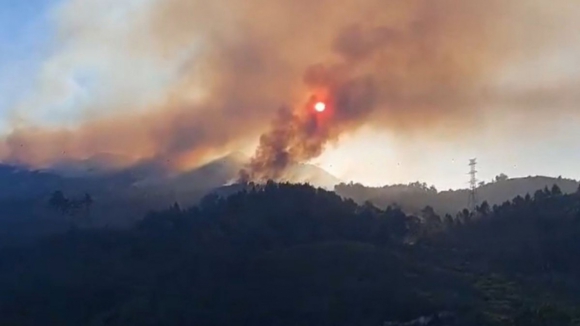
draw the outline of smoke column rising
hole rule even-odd
[[[67,158],[82,159],[101,152],[120,153],[127,157],[127,165],[146,159],[168,162],[176,169],[197,165],[211,155],[228,151],[260,137],[260,144],[244,175],[253,179],[279,178],[289,165],[315,158],[343,135],[365,125],[392,130],[398,133],[436,137],[441,127],[447,129],[447,135],[458,136],[469,132],[472,126],[485,124],[486,113],[508,103],[512,110],[529,110],[540,117],[544,112],[535,108],[537,100],[551,105],[551,114],[571,110],[558,99],[571,93],[570,87],[555,87],[531,104],[526,94],[539,94],[533,89],[517,90],[497,89],[495,85],[503,70],[514,62],[530,60],[573,40],[578,24],[579,4],[572,0],[539,1],[511,0],[361,0],[318,1],[294,0],[267,1],[263,0],[157,0],[120,2],[68,0],[53,15],[58,34],[54,53],[39,72],[38,86],[25,101],[13,105],[12,131],[0,144],[0,157],[7,161],[46,167]],[[92,72],[91,86],[82,89],[87,95],[79,99],[76,88],[70,86],[80,72]],[[312,96],[322,97],[330,105],[326,116],[313,116],[310,109]],[[76,116],[74,123],[47,126],[41,117]]]

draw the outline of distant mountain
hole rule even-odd
[[[331,191],[336,185],[340,184],[341,180],[324,170],[316,166],[307,164],[298,164],[288,171],[282,181],[286,180],[286,181],[294,183],[307,183],[317,187],[324,188]],[[224,197],[228,196],[241,191],[245,189],[245,184],[235,183],[229,183],[217,188],[213,189],[211,193]],[[235,170],[239,172],[239,167]]]
[[[79,160],[73,159],[66,159],[45,170],[69,177],[80,177],[110,173],[112,171],[119,170],[129,165],[133,160],[126,156],[110,153],[98,153],[88,158]]]
[[[180,190],[187,189],[193,186],[199,188],[212,189],[229,183],[238,178],[239,172],[249,160],[250,158],[242,153],[235,152],[210,162],[193,170],[183,173],[172,178],[172,181],[176,189]]]
[[[381,187],[368,187],[358,184],[340,184],[335,187],[335,191],[341,196],[351,198],[360,203],[369,201],[380,207],[384,207],[395,204],[400,206],[409,213],[419,213],[427,204],[441,214],[454,214],[467,206],[469,193],[467,189],[443,191],[438,191],[434,188],[417,182],[407,185],[392,185]],[[579,185],[578,181],[569,179],[540,176],[516,178],[485,184],[477,189],[477,195],[479,202],[486,201],[491,205],[500,204],[519,195],[523,197],[528,193],[532,196],[537,189],[550,188],[555,184],[565,193],[572,193],[576,191]]]
[[[238,153],[234,153],[209,162],[192,170],[176,173],[172,173],[165,171],[154,172],[149,174],[143,173],[139,181],[135,182],[134,186],[140,189],[155,188],[160,189],[164,189],[178,193],[186,193],[195,190],[204,190],[208,191],[214,188],[219,187],[227,183],[237,176],[237,173],[248,159],[242,154]],[[125,173],[131,173],[136,168],[132,168],[125,171]],[[133,172],[133,175],[141,174]]]
[[[212,161],[197,168],[192,170],[172,175],[170,178],[153,178],[144,180],[136,184],[138,187],[160,187],[167,188],[179,193],[200,189],[205,189],[209,190],[235,182],[239,175],[239,171],[244,168],[245,164],[251,159],[242,153],[236,152]],[[331,189],[342,181],[326,171],[316,166],[308,164],[299,164],[290,168],[284,176],[282,180],[298,183],[309,183],[315,186]]]
[[[61,176],[53,173],[33,170],[12,165],[0,164],[0,199],[4,198],[27,197],[36,197],[50,190],[64,186],[64,178]]]
[[[547,187],[550,189],[553,185],[557,185],[561,189],[563,193],[573,193],[577,191],[579,186],[579,182],[575,180],[562,178],[557,178],[542,176],[537,176],[533,177],[517,178],[486,184],[478,189],[478,195],[484,200],[486,200],[492,204],[498,204],[510,199],[518,195],[524,196],[528,193],[533,196],[535,191]]]
[[[298,183],[307,183],[319,187],[331,190],[337,185],[341,183],[342,181],[333,175],[321,168],[314,165],[308,164],[298,164],[287,171],[284,177],[287,181]]]
[[[186,198],[194,193],[197,198],[200,193],[207,192],[236,180],[239,172],[249,160],[248,156],[238,152],[234,152],[191,170],[177,173],[173,172],[167,167],[155,160],[146,160],[128,167],[123,167],[129,159],[123,156],[112,154],[102,153],[83,160],[71,160],[63,161],[48,169],[37,170],[11,165],[0,165],[0,198],[26,198],[42,196],[48,196],[52,191],[59,190],[75,193],[89,192],[113,197],[126,196],[139,196],[143,195],[178,198]],[[315,166],[306,164],[300,164],[290,169],[285,179],[292,182],[306,182],[317,186],[331,188],[341,181],[324,170]]]
[[[203,196],[236,180],[239,172],[250,158],[240,153],[232,153],[191,170],[179,173],[172,172],[167,166],[154,160],[146,161],[127,167],[123,167],[124,158],[105,154],[95,156],[85,160],[63,162],[50,169],[36,170],[24,167],[0,163],[0,245],[18,240],[31,239],[38,236],[67,230],[73,222],[88,227],[82,216],[64,216],[50,209],[48,203],[51,193],[60,189],[69,198],[78,198],[89,192],[94,200],[91,211],[91,226],[107,226],[125,227],[144,217],[148,211],[162,209],[176,202],[185,207],[197,204]],[[300,165],[293,169],[290,177],[299,182],[309,182],[313,184],[331,186],[338,183],[337,179],[316,166]],[[228,187],[229,192],[236,192],[235,186]]]
[[[118,206],[129,198],[132,203],[143,203],[143,207],[154,208],[158,205],[165,205],[177,201],[186,204],[194,204],[205,194],[235,182],[239,172],[249,160],[249,156],[235,152],[191,170],[178,173],[172,172],[165,166],[156,161],[144,161],[126,168],[118,167],[128,158],[111,154],[101,154],[77,162],[69,161],[47,170],[34,170],[12,165],[0,164],[0,200],[35,198],[46,198],[52,191],[61,190],[73,196],[88,192],[102,201],[116,201]],[[381,207],[396,204],[411,213],[417,213],[427,205],[431,206],[441,214],[448,213],[453,214],[467,206],[468,190],[439,191],[422,183],[414,183],[407,185],[392,185],[381,187],[368,187],[358,184],[344,184],[337,178],[319,167],[308,164],[298,164],[288,170],[283,180],[300,183],[309,183],[315,186],[335,190],[340,196],[352,198],[359,202],[370,201]],[[477,190],[479,201],[487,200],[490,205],[499,204],[518,195],[524,196],[529,192],[531,196],[536,190],[557,184],[564,193],[575,192],[579,185],[577,181],[568,179],[538,176],[498,181],[481,186]]]
[[[69,221],[49,209],[47,203],[51,193],[60,189],[68,198],[77,198],[87,192],[95,199],[91,215],[94,220],[93,226],[116,225],[128,225],[140,219],[150,210],[161,209],[177,202],[184,207],[194,205],[205,195],[212,192],[225,196],[243,189],[243,186],[235,183],[240,170],[250,158],[240,153],[232,153],[191,170],[178,173],[173,172],[157,161],[144,161],[129,167],[106,169],[99,166],[97,162],[108,162],[110,168],[117,166],[124,159],[113,156],[101,155],[79,162],[68,162],[72,171],[62,171],[66,164],[47,170],[35,170],[14,165],[0,164],[0,228],[6,234],[12,233],[16,237],[27,228],[35,228],[38,234],[50,229],[49,225],[58,225],[63,231],[68,225]],[[318,167],[308,164],[300,164],[290,168],[284,179],[292,182],[309,183],[315,186],[333,189],[341,196],[351,198],[360,203],[368,200],[380,207],[397,204],[409,213],[417,214],[427,205],[432,206],[441,215],[447,213],[454,214],[467,205],[468,190],[439,191],[424,184],[396,185],[373,188],[357,184],[345,184],[329,173]],[[576,192],[578,181],[568,179],[544,177],[529,177],[499,181],[482,186],[477,191],[480,202],[486,200],[492,205],[501,203],[518,195],[533,194],[536,190],[557,184],[564,193]],[[93,165],[99,168],[90,172]]]
[[[118,210],[120,215],[139,214],[148,210],[163,207],[176,201],[184,205],[193,205],[206,194],[215,191],[221,194],[229,194],[239,188],[235,183],[239,172],[251,158],[241,153],[235,152],[191,170],[177,173],[155,160],[141,162],[128,167],[123,167],[126,157],[110,154],[99,154],[85,160],[63,162],[51,169],[43,170],[36,170],[10,165],[0,164],[0,200],[43,200],[56,190],[61,190],[71,196],[78,196],[86,192],[91,193],[102,208],[102,213],[110,215],[106,210]],[[369,201],[380,207],[397,204],[409,213],[418,214],[427,204],[441,214],[454,214],[466,207],[469,193],[467,189],[440,191],[419,182],[406,185],[390,185],[382,187],[368,187],[358,184],[345,184],[328,172],[312,164],[299,164],[290,168],[282,179],[286,181],[301,183],[309,183],[315,186],[335,190],[340,196],[352,198],[360,203]],[[576,192],[579,184],[576,180],[538,176],[534,177],[508,179],[486,184],[476,190],[480,202],[486,200],[490,205],[499,204],[516,196],[532,195],[535,191],[546,187],[550,188],[556,183],[564,193]],[[132,213],[131,206],[140,208]]]

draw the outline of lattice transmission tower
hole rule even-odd
[[[470,175],[469,186],[469,193],[467,206],[470,211],[475,211],[477,207],[478,203],[477,194],[476,192],[477,188],[477,180],[476,176],[477,170],[476,171],[477,159],[475,158],[469,160],[469,164],[470,170],[468,174]]]

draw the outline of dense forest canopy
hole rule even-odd
[[[431,325],[573,325],[579,317],[580,291],[580,245],[580,194],[565,195],[557,185],[498,205],[481,204],[475,212],[464,211],[442,217],[431,207],[426,207],[416,216],[406,214],[397,207],[378,208],[368,202],[361,205],[332,192],[305,185],[268,183],[263,185],[249,184],[230,196],[208,195],[197,206],[183,208],[176,204],[163,211],[152,212],[129,230],[73,228],[65,234],[50,237],[25,246],[0,249],[0,323],[7,325],[339,325],[399,325],[424,321]]]

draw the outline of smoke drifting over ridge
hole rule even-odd
[[[90,3],[100,8],[99,1],[68,0],[55,15],[59,33],[57,49],[40,73],[40,89],[31,95],[34,99],[14,106],[14,129],[0,144],[0,158],[45,167],[66,158],[84,158],[101,151],[127,155],[127,165],[143,159],[169,161],[176,169],[194,165],[209,155],[220,153],[260,138],[260,144],[244,176],[253,179],[279,178],[288,165],[318,157],[328,144],[364,125],[432,136],[440,126],[451,130],[453,135],[462,134],[475,124],[485,123],[484,114],[499,104],[509,104],[514,110],[527,109],[532,105],[522,91],[512,94],[493,88],[503,69],[517,61],[530,60],[569,41],[578,26],[575,15],[580,6],[573,0],[540,1],[510,0],[338,0],[309,1],[305,0],[215,0],[170,0],[126,1],[123,6],[107,0],[112,8],[125,8],[121,11],[78,10]],[[73,91],[54,87],[72,79],[78,71],[87,69],[99,72],[92,82],[98,85],[94,94],[69,106],[80,119],[67,128],[43,126],[33,119],[39,107],[62,107]],[[329,111],[322,115],[311,115],[312,95],[329,103]],[[550,104],[570,89],[557,88],[538,99]],[[570,109],[569,105],[551,106],[551,113]],[[67,115],[69,111],[56,111],[55,115]]]

